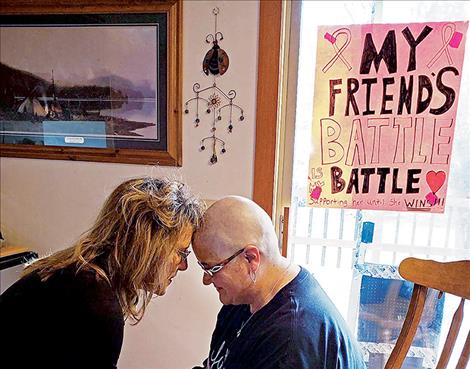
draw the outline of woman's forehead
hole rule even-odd
[[[203,238],[198,238],[192,245],[197,258],[201,263],[210,265],[219,262],[227,257],[231,255],[231,249],[230,244],[223,239],[219,237],[205,237]]]

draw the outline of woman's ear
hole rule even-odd
[[[250,245],[245,247],[244,255],[246,260],[254,267],[254,270],[257,270],[260,263],[260,254],[259,250],[256,246],[252,245]]]

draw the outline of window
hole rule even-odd
[[[316,49],[316,25],[336,25],[378,23],[398,23],[431,21],[470,20],[470,2],[462,1],[447,2],[443,1],[348,1],[344,2],[302,1],[295,124],[295,134],[288,256],[292,260],[311,270],[353,328],[357,314],[358,281],[352,270],[360,237],[361,221],[375,222],[374,238],[372,243],[360,246],[365,250],[363,261],[397,266],[404,258],[411,256],[441,260],[470,259],[470,143],[469,105],[470,65],[470,44],[467,43],[459,100],[458,113],[455,130],[445,214],[438,214],[310,208],[306,206],[307,182],[312,118]],[[444,311],[454,311],[455,300],[446,299]],[[444,316],[443,329],[445,333],[452,316]],[[463,344],[463,339],[453,351],[458,354]],[[470,326],[468,318],[463,324]],[[456,364],[451,362],[449,368]]]

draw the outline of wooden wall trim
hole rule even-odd
[[[0,0],[0,15],[6,18],[11,15],[19,18],[24,15],[51,15],[72,14],[83,15],[96,13],[101,14],[120,14],[124,19],[126,14],[141,13],[158,13],[167,15],[167,58],[166,89],[167,102],[166,125],[166,144],[159,149],[155,148],[143,149],[110,147],[102,148],[62,146],[49,146],[24,144],[0,144],[0,157],[13,157],[62,160],[104,162],[174,166],[182,166],[182,142],[183,138],[182,117],[182,57],[183,51],[182,14],[183,0],[27,0],[18,0],[10,1]]]
[[[257,93],[256,128],[254,175],[253,200],[258,204],[272,217],[273,207],[275,176],[276,138],[277,128],[279,73],[280,48],[282,16],[282,0],[261,0],[259,14],[258,70]]]

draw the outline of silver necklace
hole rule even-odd
[[[273,286],[272,288],[266,296],[270,296],[275,289],[281,281],[285,275],[286,275],[288,270],[291,265],[291,263],[290,262],[284,271],[281,276],[276,282]],[[244,322],[242,324],[240,328],[237,332],[236,334],[236,338],[238,338],[240,335],[243,329],[246,325],[251,319],[261,308],[260,309],[250,315],[248,319]]]
[[[242,331],[245,326],[251,319],[255,314],[256,313],[254,313],[250,315],[248,319],[244,322],[242,324],[240,328],[237,332],[236,337],[237,338],[239,337]]]

